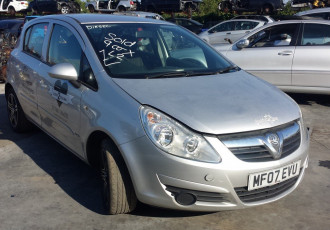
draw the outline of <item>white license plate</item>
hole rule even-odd
[[[299,175],[301,161],[300,160],[298,161],[293,163],[279,168],[263,172],[256,173],[252,174],[249,175],[248,184],[248,191],[256,189],[273,185],[289,179],[298,175]]]

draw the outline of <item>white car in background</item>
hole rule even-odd
[[[92,1],[86,2],[86,7],[91,13],[98,12],[116,12],[114,11],[123,12],[129,10],[136,10],[136,3],[132,1],[128,0],[122,0],[118,1],[114,0],[96,0]]]
[[[6,12],[13,16],[17,12],[21,11],[25,11],[28,7],[28,1],[22,0],[0,0],[0,12]]]
[[[330,56],[330,21],[322,20],[294,20],[292,21],[274,22],[247,35],[232,45],[224,46],[216,46],[215,48],[240,67],[246,71],[267,81],[277,86],[281,89],[287,92],[315,93],[322,94],[330,94],[330,68],[329,64]]]
[[[228,42],[229,38],[231,42],[233,42],[237,41],[237,40],[253,30],[262,26],[267,22],[256,20],[245,19],[241,19],[239,20],[230,20],[222,22],[214,26],[208,30],[201,33],[199,35],[202,39],[209,43],[213,45],[216,44],[228,44]]]

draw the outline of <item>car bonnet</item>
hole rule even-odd
[[[193,77],[170,78],[154,79],[123,79],[115,78],[113,79],[119,86],[136,100],[143,105],[149,105],[165,113],[194,130],[202,133],[217,134],[223,134],[243,132],[264,129],[284,124],[292,121],[300,117],[300,111],[298,106],[294,101],[281,91],[274,86],[243,71],[239,71],[234,73]]]

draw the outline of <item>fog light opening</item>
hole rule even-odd
[[[197,199],[196,196],[190,193],[180,192],[182,193],[177,194],[175,197],[176,202],[182,205],[186,205],[185,206],[194,204],[195,203]]]

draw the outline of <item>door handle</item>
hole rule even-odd
[[[246,31],[245,33],[250,33],[250,31]]]
[[[288,56],[293,54],[293,51],[281,51],[283,52],[279,52],[278,55],[283,56]]]
[[[44,80],[40,80],[39,82],[41,87],[43,88],[47,88],[47,86],[48,85],[44,84]]]
[[[231,32],[227,32],[226,34],[231,34]]]

